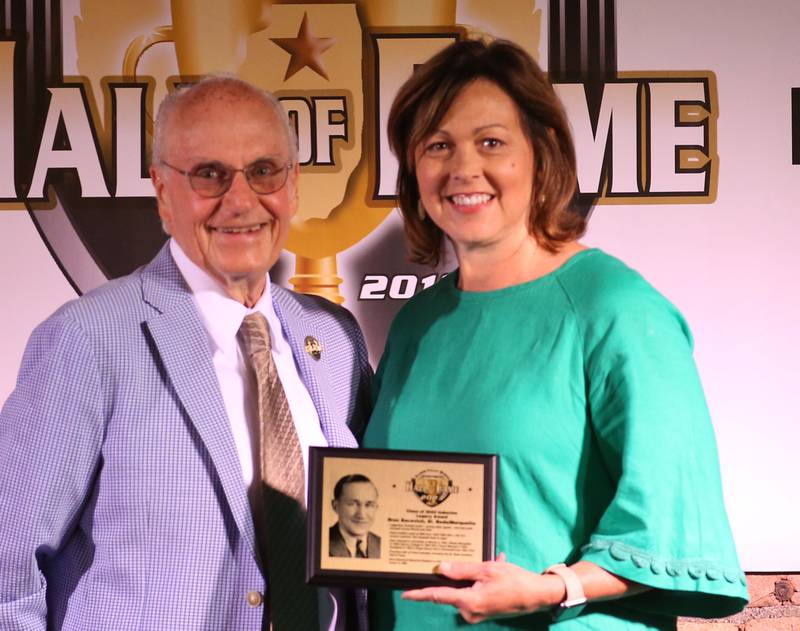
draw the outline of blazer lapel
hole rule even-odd
[[[145,324],[151,335],[170,381],[179,399],[211,458],[238,528],[253,553],[257,558],[253,521],[236,449],[210,353],[207,334],[184,280],[165,246],[153,262],[142,271],[143,299],[160,312],[147,320]]]
[[[304,311],[296,299],[288,290],[272,285],[273,305],[290,345],[301,378],[309,392],[318,414],[322,431],[330,446],[358,448],[356,439],[345,425],[336,421],[327,402],[332,401],[335,394],[330,381],[330,358],[326,358],[324,351],[321,360],[315,360],[305,351],[305,338],[311,335],[325,347],[325,331],[321,324],[322,319],[310,317]]]

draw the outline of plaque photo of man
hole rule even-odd
[[[337,521],[329,528],[329,556],[334,557],[368,558],[379,559],[381,554],[381,537],[370,531],[374,523],[378,505],[378,489],[368,477],[358,472],[344,476],[337,481],[333,492],[332,507],[337,516]]]

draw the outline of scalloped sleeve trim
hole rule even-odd
[[[741,611],[748,602],[746,578],[739,567],[726,565],[711,560],[698,558],[678,559],[661,557],[618,541],[595,538],[582,548],[581,560],[589,561],[620,577],[657,589],[624,600],[626,605],[648,611],[676,615],[703,617],[722,617]]]
[[[719,582],[746,587],[746,580],[742,571],[737,567],[724,566],[708,560],[700,559],[679,560],[662,558],[620,542],[602,539],[594,539],[582,548],[582,559],[590,560],[620,576],[641,582],[641,576],[653,576],[656,581],[644,581],[654,587],[667,587],[667,585],[653,584],[667,582],[674,590],[676,584],[682,585],[684,589],[690,585],[702,582],[715,583]],[[657,579],[655,577],[663,577],[664,581]]]

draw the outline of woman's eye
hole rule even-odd
[[[433,142],[428,144],[426,148],[426,153],[440,153],[446,151],[448,148],[448,144],[442,141]]]
[[[482,141],[483,146],[487,148],[492,148],[490,149],[498,148],[503,145],[502,141],[496,138],[487,138]]]

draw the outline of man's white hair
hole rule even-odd
[[[175,112],[184,106],[210,99],[228,96],[253,98],[271,106],[277,114],[287,142],[291,162],[296,163],[298,148],[296,135],[284,110],[277,98],[270,93],[232,74],[210,74],[194,84],[179,87],[167,95],[159,106],[155,120],[152,148],[152,164],[157,165],[165,159],[164,153],[169,129],[174,123]]]

